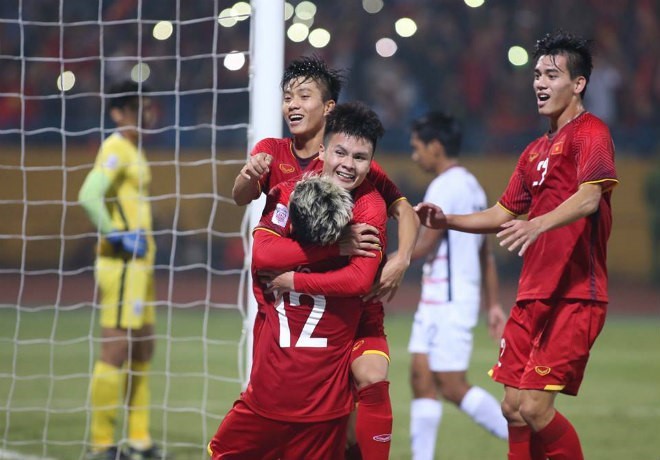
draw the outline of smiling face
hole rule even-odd
[[[538,113],[557,121],[563,114],[570,113],[571,118],[581,105],[581,98],[580,93],[586,84],[586,79],[582,76],[571,77],[567,65],[567,57],[563,54],[556,55],[543,55],[539,57],[535,68],[534,89],[537,99]]]
[[[299,77],[290,81],[285,87],[282,107],[283,115],[292,135],[299,137],[312,137],[317,133],[323,130],[325,123],[325,115],[331,111],[335,104],[333,100],[323,101],[323,94],[317,82],[311,78]]]
[[[373,144],[369,140],[362,138],[358,138],[341,133],[334,133],[329,138],[326,146],[321,146],[319,154],[321,159],[324,161],[323,168],[323,174],[331,178],[334,183],[349,191],[353,190],[359,186],[364,180],[369,172],[373,155]]]

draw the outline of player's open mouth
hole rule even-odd
[[[540,102],[544,102],[548,100],[549,100],[550,96],[548,95],[543,93],[539,93],[538,95],[537,93],[537,98]]]
[[[303,118],[303,116],[299,114],[289,115],[289,120],[291,123],[295,123],[300,122]]]
[[[344,172],[337,171],[336,174],[341,178],[345,180],[351,180],[351,181],[355,179],[355,175],[346,173]]]

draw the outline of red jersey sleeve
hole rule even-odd
[[[372,161],[370,170],[368,174],[367,178],[380,194],[385,202],[388,213],[392,205],[396,202],[402,199],[405,199],[398,187],[393,183],[379,164],[375,160]]]
[[[577,171],[577,175],[578,183],[603,183],[603,189],[606,190],[613,187],[618,183],[614,160],[614,145],[609,130],[605,124],[594,118],[592,122],[581,131],[576,131],[576,135],[574,141],[574,145],[576,149]]]
[[[290,221],[288,213],[288,204],[291,192],[295,186],[295,182],[285,182],[273,188],[267,197],[267,201],[258,226],[254,229],[253,236],[252,262],[253,268],[258,270],[273,269],[289,270],[301,265],[305,265],[339,255],[339,245],[325,246],[304,246],[290,238]]]
[[[505,190],[498,202],[501,206],[511,213],[517,216],[527,214],[532,200],[532,195],[525,184],[524,177],[524,172],[528,155],[526,150],[521,156]]]
[[[378,256],[373,258],[363,257],[352,257],[347,266],[331,271],[320,273],[307,273],[295,272],[294,277],[294,283],[296,291],[329,296],[342,297],[360,296],[367,293],[373,284],[386,248],[386,223],[387,219],[384,200],[371,184],[365,181],[354,194],[353,222],[362,222],[372,225],[378,229],[381,247],[381,251],[372,251]]]

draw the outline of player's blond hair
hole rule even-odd
[[[352,218],[353,201],[350,192],[335,184],[327,177],[314,175],[303,177],[296,185],[290,198],[289,207],[289,213],[295,239],[303,244],[330,245],[338,241],[344,229]]]

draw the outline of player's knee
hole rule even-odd
[[[519,411],[519,405],[513,403],[505,398],[501,404],[501,409],[503,415],[509,423],[518,422],[523,421],[522,417]]]
[[[367,387],[367,386],[387,380],[387,372],[382,372],[378,370],[373,369],[369,369],[364,372],[359,373],[359,375],[354,375],[357,388],[360,389]]]

